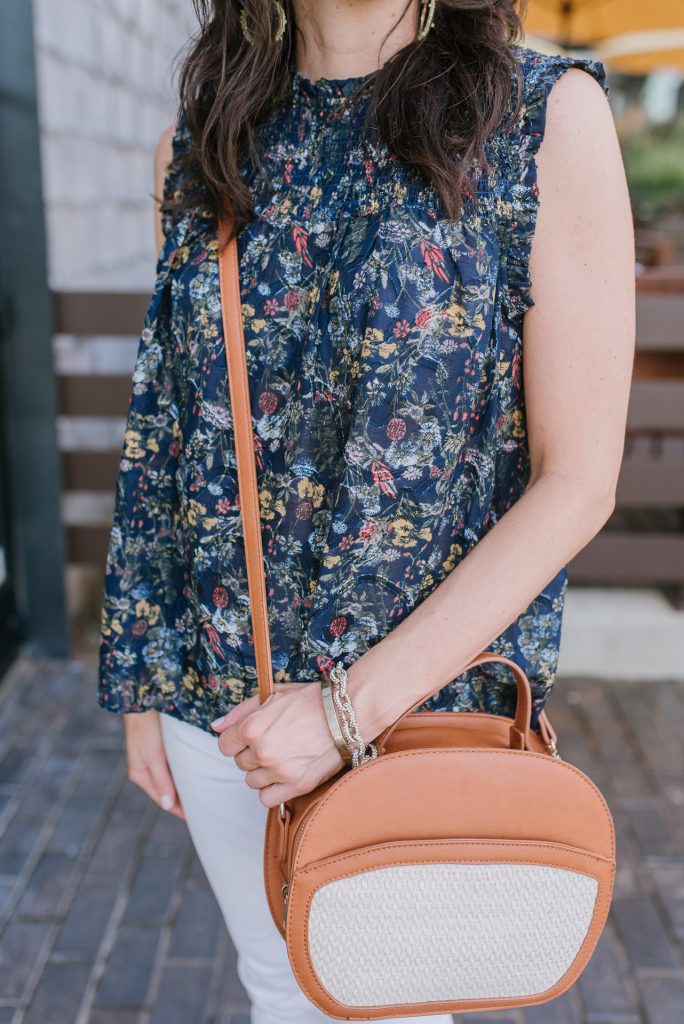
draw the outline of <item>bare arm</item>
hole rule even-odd
[[[546,130],[537,161],[540,202],[530,261],[534,306],[524,315],[524,382],[532,474],[525,493],[486,534],[429,597],[349,669],[350,689],[362,735],[368,742],[408,708],[442,688],[519,615],[557,573],[597,533],[611,513],[621,460],[634,346],[634,245],[633,224],[623,165],[610,108],[600,85],[581,69],[567,69],[549,92]],[[260,709],[254,697],[229,713],[219,727],[221,750],[247,771],[246,783],[261,790],[261,799],[268,807],[308,790],[341,768],[341,758],[332,745],[323,714],[318,686],[288,684]]]
[[[417,700],[442,687],[511,623],[567,562],[593,538],[611,514],[622,455],[635,338],[635,286],[633,222],[621,154],[609,105],[600,85],[581,69],[568,69],[548,93],[547,126],[537,160],[540,201],[529,266],[535,305],[525,314],[523,368],[532,479],[525,493],[471,551],[429,598],[354,666],[352,697],[364,710],[367,731],[377,731]],[[391,688],[377,682],[390,677]]]
[[[172,141],[174,130],[174,125],[170,125],[161,135],[155,148],[154,157],[154,195],[161,198],[163,191],[166,170],[172,158]],[[156,200],[154,204],[155,216],[155,240],[158,253],[161,249],[164,239],[161,213]]]

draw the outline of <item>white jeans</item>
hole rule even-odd
[[[161,714],[162,732],[167,758],[184,812],[192,841],[220,907],[237,954],[237,973],[251,1000],[251,1024],[311,1024],[334,1019],[321,1012],[303,995],[293,975],[285,944],[272,919],[266,899],[263,876],[263,846],[267,809],[259,799],[258,792],[247,786],[244,773],[231,757],[224,756],[218,748],[218,738],[198,727],[165,714]],[[426,1017],[391,1018],[396,1021],[451,1024],[451,1015],[433,1015]]]

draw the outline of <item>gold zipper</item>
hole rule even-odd
[[[297,828],[293,841],[291,864],[293,867],[295,862],[299,844],[300,844],[304,827],[309,817],[318,805],[319,801],[315,801],[306,810]]]
[[[285,931],[286,927],[287,912],[289,889],[288,883],[283,883],[281,887],[281,891],[283,899],[283,918],[282,923],[283,931]]]
[[[304,827],[309,817],[318,805],[318,800],[308,807],[297,827],[293,842],[291,861],[291,867],[295,862],[299,844],[300,844]],[[284,882],[281,886],[281,891],[283,899],[283,930],[286,926],[287,909],[289,894],[289,882]]]

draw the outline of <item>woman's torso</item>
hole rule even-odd
[[[516,49],[525,74],[527,103],[510,134],[498,133],[487,142],[493,172],[481,176],[458,221],[445,218],[437,192],[361,132],[365,95],[343,102],[364,77],[313,81],[293,71],[291,99],[262,126],[263,171],[243,170],[254,192],[256,216],[238,238],[243,318],[254,420],[275,681],[316,679],[330,658],[352,663],[430,594],[524,491],[530,474],[522,381],[522,317],[532,304],[527,264],[537,198],[534,154],[544,128],[544,101],[552,80],[570,61],[602,76],[602,65]],[[256,689],[219,301],[215,221],[202,209],[167,219],[149,329],[171,340],[177,388],[177,458],[171,467],[177,500],[173,526],[179,550],[167,573],[176,636],[167,666],[171,712],[202,725]],[[567,572],[565,567],[490,647],[520,663],[531,680],[537,714],[548,698],[556,666]],[[505,670],[489,665],[460,675],[425,706],[512,714],[516,693]],[[165,193],[182,191],[183,181],[171,167]],[[182,123],[174,136],[174,156],[189,141]]]

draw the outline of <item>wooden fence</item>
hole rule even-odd
[[[629,408],[625,455],[619,480],[616,511],[601,532],[571,563],[570,576],[572,583],[653,584],[664,586],[676,604],[684,605],[684,290],[672,286],[666,278],[637,280],[637,352]],[[55,332],[80,337],[97,336],[134,337],[139,334],[149,296],[136,293],[53,293]],[[131,386],[130,374],[117,376],[67,374],[59,376],[59,406],[61,417],[103,417],[121,420],[126,414]],[[104,450],[71,450],[62,452],[63,492],[112,496],[121,444],[121,438]],[[103,517],[103,522],[70,522],[66,527],[67,556],[70,563],[103,565],[110,522]]]

